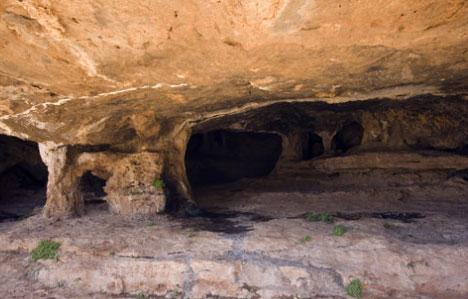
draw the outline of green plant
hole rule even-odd
[[[335,221],[334,217],[330,215],[329,214],[328,212],[320,213],[314,213],[310,212],[312,213],[308,213],[306,217],[307,220],[313,222],[319,222],[321,221],[328,224],[334,223]]]
[[[52,259],[57,260],[58,256],[57,249],[61,246],[61,242],[55,242],[48,240],[41,240],[36,248],[33,249],[30,253],[31,256],[34,262],[40,259]]]
[[[149,222],[145,225],[148,227],[156,226],[154,225],[156,224],[152,221]]]
[[[308,235],[306,236],[302,239],[303,244],[304,243],[309,242],[311,241],[311,237]]]
[[[64,282],[57,282],[57,287],[60,288],[64,286]]]
[[[136,295],[137,298],[144,298],[144,295],[140,292],[139,291]]]
[[[390,229],[392,226],[388,223],[384,223],[383,225],[385,229]]]
[[[363,294],[363,289],[361,283],[359,279],[353,279],[348,286],[346,286],[345,290],[348,295],[354,298],[361,298]]]
[[[109,254],[111,255],[109,256],[115,256],[116,254],[116,252],[115,251],[111,251]]]
[[[162,189],[165,188],[165,184],[163,180],[159,178],[157,178],[153,181],[152,185],[158,189]]]
[[[197,236],[197,233],[193,232],[189,234],[188,237],[189,238],[193,238]]]
[[[347,232],[347,228],[343,225],[339,224],[340,225],[336,225],[333,230],[333,234],[336,236],[341,236],[345,233]]]

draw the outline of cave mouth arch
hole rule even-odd
[[[100,210],[108,210],[108,203],[106,199],[107,195],[104,189],[107,182],[107,180],[97,176],[91,171],[85,171],[79,180],[79,189],[82,200],[86,210],[96,207]]]
[[[40,156],[38,144],[34,142],[22,140],[15,137],[4,135],[0,135],[0,222],[7,221],[12,221],[25,218],[40,212],[46,201],[46,190],[48,178],[48,171]]]
[[[185,161],[188,180],[193,188],[207,185],[227,183],[236,181],[242,178],[251,178],[267,176],[274,168],[282,152],[282,139],[278,134],[220,130],[215,130],[207,132],[193,134],[188,143],[185,157]]]

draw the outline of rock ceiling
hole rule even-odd
[[[177,0],[165,1],[143,0],[136,1],[120,0],[3,0],[0,4],[0,133],[40,142],[51,141],[57,144],[118,144],[127,142],[134,135],[145,140],[207,117],[231,113],[281,100],[321,101],[336,102],[384,97],[404,99],[418,94],[465,94],[468,77],[468,0],[339,0],[321,1],[299,0]]]

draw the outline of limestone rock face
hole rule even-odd
[[[358,1],[306,1],[302,0],[252,1],[104,1],[4,0],[0,5],[0,54],[2,58],[0,69],[1,100],[0,107],[2,132],[38,141],[52,140],[58,143],[76,144],[129,143],[137,136],[142,140],[165,133],[162,120],[173,118],[197,119],[202,113],[250,103],[281,99],[353,97],[355,93],[366,93],[396,86],[424,85],[412,92],[461,90],[467,77],[468,26],[466,19],[468,4],[462,0],[434,1],[374,0]]]
[[[165,205],[165,197],[162,191],[152,184],[156,177],[161,171],[161,165],[156,164],[160,159],[158,155],[153,153],[140,153],[127,155],[103,152],[94,153],[90,152],[80,153],[73,153],[74,149],[69,149],[65,147],[56,148],[41,144],[41,154],[49,169],[48,194],[48,201],[44,210],[47,215],[72,215],[82,213],[82,198],[77,188],[81,176],[87,171],[91,171],[107,181],[105,188],[107,194],[106,198],[112,210],[119,214],[150,214],[162,211]]]
[[[90,171],[107,180],[106,191],[113,210],[120,213],[153,212],[163,209],[165,198],[149,184],[156,177],[167,177],[176,192],[189,200],[191,190],[186,174],[184,160],[186,146],[194,126],[208,120],[241,113],[278,102],[327,102],[331,104],[357,100],[384,98],[403,100],[424,94],[441,96],[458,95],[461,105],[466,105],[466,83],[468,76],[468,3],[464,0],[418,0],[310,1],[300,0],[242,1],[214,0],[137,1],[3,0],[0,4],[0,133],[40,143],[42,156],[49,169],[47,214],[68,214],[80,211],[79,177],[85,171]],[[451,140],[440,141],[453,149],[467,143],[466,130],[459,130]],[[448,116],[453,122],[439,123],[439,129],[456,127],[460,118]],[[283,143],[297,144],[299,134],[283,135]],[[388,126],[375,117],[363,121],[372,121],[374,126]],[[292,158],[297,151],[285,145],[285,149]],[[364,125],[364,140],[373,138]],[[389,134],[389,139],[405,144],[401,139]],[[327,144],[333,136],[323,136]]]

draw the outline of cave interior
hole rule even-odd
[[[222,213],[245,212],[277,217],[289,217],[301,215],[306,211],[326,211],[334,214],[371,212],[376,213],[407,213],[411,212],[459,214],[463,212],[449,204],[450,200],[441,200],[441,194],[450,190],[454,201],[465,195],[467,178],[467,140],[465,102],[457,97],[420,97],[404,101],[381,99],[334,104],[320,102],[278,103],[240,113],[207,120],[194,125],[186,147],[184,164],[194,201],[201,210]],[[0,185],[2,189],[0,208],[3,219],[17,219],[40,211],[46,200],[47,169],[41,159],[37,144],[12,137],[0,136],[2,164],[0,171]],[[79,193],[87,211],[96,208],[100,211],[108,211],[105,188],[107,180],[97,176],[91,171],[86,171],[79,177]],[[455,184],[458,188],[447,188]]]
[[[421,97],[403,101],[380,99],[369,101],[337,104],[315,103],[280,103],[239,114],[206,121],[195,125],[185,153],[186,172],[197,204],[203,209],[220,212],[249,212],[276,217],[289,217],[301,215],[306,211],[327,212],[336,214],[371,213],[444,213],[462,216],[463,212],[450,205],[445,192],[454,192],[450,197],[456,202],[466,195],[467,158],[466,103],[456,97],[442,99]],[[447,187],[456,184],[460,189]]]

